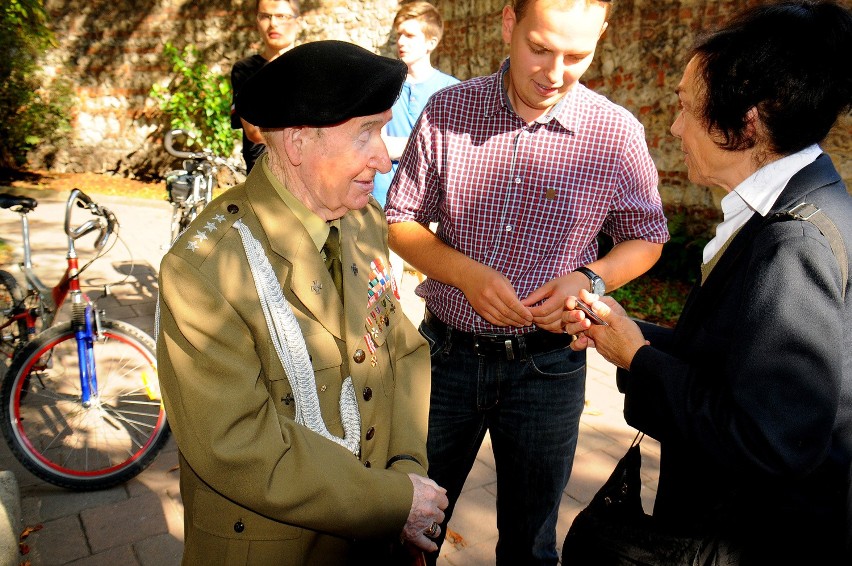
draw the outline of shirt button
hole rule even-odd
[[[365,359],[365,352],[361,349],[357,349],[354,354],[353,356],[353,360],[357,363],[362,363]]]
[[[370,440],[374,437],[375,431],[374,427],[370,427],[367,432],[366,435],[366,439],[369,440]]]
[[[373,393],[370,387],[365,387],[363,390],[363,397],[365,401],[370,401],[372,397]]]
[[[242,533],[244,531],[245,527],[244,523],[241,521],[239,521],[234,524],[234,531],[238,533]]]
[[[515,183],[518,184],[522,183],[521,182],[521,177],[516,177],[515,179]]]
[[[505,227],[505,231],[508,233],[512,232],[513,228],[511,225],[506,225]]]

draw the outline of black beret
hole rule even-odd
[[[302,126],[328,126],[356,117],[381,113],[391,108],[400,92],[407,73],[407,66],[401,61],[380,56],[351,43],[333,40],[325,40],[303,44],[288,51],[265,65],[244,84],[236,98],[236,111],[239,116],[253,125],[264,128],[278,128]]]

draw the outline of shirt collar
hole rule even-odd
[[[264,154],[260,161],[265,175],[277,193],[307,231],[318,251],[322,249],[327,239],[331,225],[336,225],[338,221],[328,223],[309,209],[299,200],[284,185],[271,171],[268,166],[268,155]]]
[[[490,104],[485,109],[485,116],[489,118],[501,111],[507,111],[519,117],[513,107],[506,91],[504,78],[509,69],[510,61],[508,57],[503,62],[499,70],[493,77],[495,78],[489,93]],[[535,121],[539,123],[546,123],[554,119],[566,129],[573,132],[575,128],[571,126],[577,122],[575,101],[579,83],[572,88],[550,109],[546,115]]]
[[[822,152],[820,147],[815,144],[800,151],[781,158],[762,167],[742,182],[729,194],[722,199],[722,210],[727,214],[729,210],[739,209],[744,205],[763,216],[767,215],[790,180],[796,173],[814,161]],[[736,201],[741,201],[738,207]]]

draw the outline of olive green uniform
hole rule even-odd
[[[340,221],[344,299],[342,303],[314,242],[266,176],[264,167],[256,167],[243,185],[232,188],[212,202],[166,254],[160,270],[160,323],[158,346],[160,380],[167,414],[181,453],[181,487],[185,516],[184,564],[343,564],[374,552],[378,555],[398,538],[410,512],[414,489],[407,473],[426,474],[425,446],[430,388],[429,348],[405,315],[390,286],[385,216],[374,199],[363,210],[349,211]],[[274,349],[239,233],[233,225],[240,219],[262,246],[301,328],[311,358],[323,420],[331,433],[343,438],[339,409],[340,388],[346,375],[352,375],[362,422],[360,457],[294,421],[295,409],[290,383]],[[387,469],[387,462],[402,455]]]

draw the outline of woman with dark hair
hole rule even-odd
[[[577,312],[565,318],[565,330],[579,335],[573,348],[592,346],[618,367],[618,384],[625,397],[625,420],[661,442],[660,478],[653,516],[656,524],[678,534],[715,533],[741,552],[740,564],[852,564],[850,551],[852,459],[852,294],[847,267],[852,263],[852,201],[830,158],[818,147],[840,115],[852,106],[852,11],[833,2],[795,1],[754,8],[698,43],[677,90],[681,108],[671,130],[681,144],[691,181],[723,188],[728,193],[721,202],[724,219],[705,249],[701,282],[695,287],[674,330],[637,325],[614,300],[580,293],[610,326],[593,326]]]

